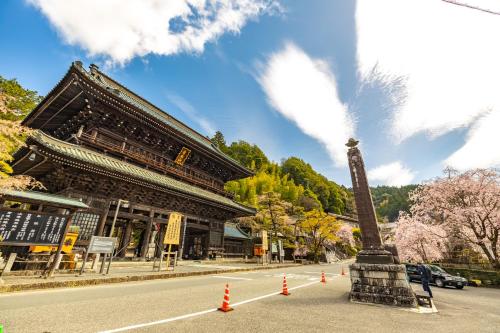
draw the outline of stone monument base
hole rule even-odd
[[[416,308],[418,304],[416,297],[407,279],[405,266],[397,264],[379,264],[355,263],[350,265],[351,291],[349,296],[351,301],[358,302],[389,305],[412,308]]]

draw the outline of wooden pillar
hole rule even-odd
[[[181,261],[183,259],[184,247],[185,239],[187,224],[187,217],[184,215],[182,218],[182,225],[180,241],[179,246],[179,252],[178,257]]]
[[[106,203],[106,207],[103,212],[100,218],[100,220],[96,231],[96,235],[99,236],[103,236],[105,224],[106,224],[108,214],[110,209],[111,201],[107,200]]]
[[[143,233],[143,238],[142,247],[140,251],[140,258],[145,258],[149,248],[150,239],[153,222],[154,215],[154,211],[152,209],[150,212],[149,219],[146,224],[146,227]]]
[[[165,235],[166,229],[166,224],[162,224],[164,223],[160,224],[160,229],[158,233],[158,240],[157,244],[160,246],[156,246],[155,255],[156,258],[159,258],[161,255],[161,250],[162,252],[164,247],[163,244],[163,239]]]
[[[119,255],[119,257],[123,258],[125,257],[127,248],[130,242],[131,235],[132,231],[132,228],[133,224],[131,219],[126,225],[122,240],[121,249]]]

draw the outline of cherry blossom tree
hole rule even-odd
[[[346,224],[342,224],[342,225],[337,233],[337,236],[343,243],[353,247],[355,246],[355,243],[352,231],[352,227]]]
[[[439,178],[421,186],[410,194],[410,199],[413,203],[408,216],[402,215],[398,221],[399,241],[398,248],[400,252],[406,252],[405,247],[410,247],[412,240],[417,243],[419,238],[426,235],[420,235],[420,229],[428,235],[444,238],[455,238],[460,240],[483,253],[490,263],[495,267],[500,267],[499,237],[500,229],[500,175],[497,170],[487,169],[476,169],[459,174],[455,172],[449,172],[447,177]]]
[[[419,219],[411,216],[407,213],[402,212],[398,219],[394,237],[394,241],[398,249],[399,257],[403,260],[413,262],[429,262],[438,260],[443,258],[444,246],[443,246],[446,236],[445,231],[440,227],[424,223]]]

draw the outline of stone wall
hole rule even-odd
[[[407,279],[405,266],[396,264],[375,264],[355,263],[350,266],[351,286],[350,301],[390,305],[405,307],[416,307],[417,303],[415,295]]]

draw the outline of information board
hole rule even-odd
[[[167,244],[178,245],[180,240],[180,231],[182,215],[178,213],[171,213],[169,217],[168,225],[167,228],[163,242],[163,244]]]
[[[38,245],[58,245],[63,236],[69,216],[67,215],[52,214],[46,213],[0,210],[0,245],[13,245],[17,246]]]
[[[109,253],[107,254],[113,253],[117,239],[118,238],[112,237],[108,237],[92,236],[91,239],[88,249],[87,253]]]

